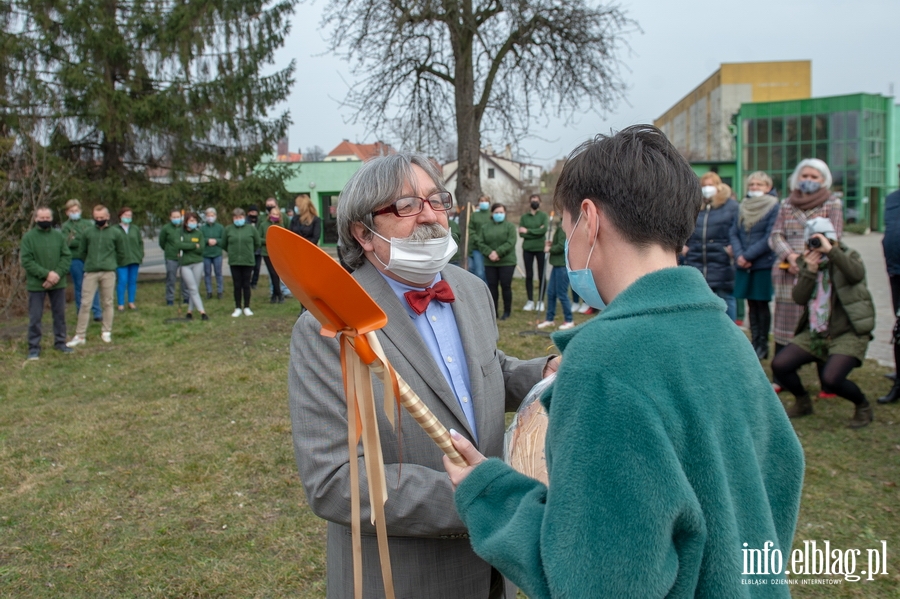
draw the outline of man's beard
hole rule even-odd
[[[443,238],[449,235],[449,230],[436,223],[423,223],[416,227],[408,238],[411,241],[423,241],[431,239],[438,239]]]

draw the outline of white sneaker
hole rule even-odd
[[[545,310],[544,303],[543,301],[539,301],[535,310],[535,311],[542,312]]]
[[[567,330],[572,328],[575,326],[574,322],[566,322],[560,325],[558,330]]]
[[[253,313],[249,307],[245,307],[243,310],[243,314],[246,316],[251,316],[254,314]]]
[[[554,321],[546,321],[539,323],[537,326],[538,329],[542,329],[555,326],[555,325]]]
[[[86,344],[85,338],[80,336],[76,335],[66,344],[67,347],[72,348],[82,345]]]
[[[570,308],[573,313],[578,312],[581,306],[581,304],[577,302],[574,302],[571,304],[571,308]]]
[[[534,302],[530,300],[525,304],[524,308],[523,306],[523,311],[533,311],[535,307]]]
[[[586,313],[592,308],[586,303],[582,303],[581,307],[579,308],[578,312],[582,314]]]
[[[101,338],[103,342],[110,343],[112,339],[111,338],[111,333],[109,332],[102,332],[101,334]]]
[[[241,316],[243,312],[242,312],[241,308],[237,308],[232,312],[231,316],[233,317],[237,317]]]

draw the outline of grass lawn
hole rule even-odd
[[[176,308],[163,306],[163,283],[151,281],[138,285],[138,312],[116,313],[111,345],[99,341],[99,324],[91,323],[87,344],[64,356],[50,349],[50,314],[44,314],[44,351],[39,362],[26,362],[25,319],[0,324],[0,597],[32,598],[167,597],[324,597],[324,525],[308,510],[293,459],[286,394],[286,369],[290,331],[300,306],[293,300],[281,305],[267,304],[264,279],[254,297],[254,317],[231,318],[230,286],[224,299],[207,301],[210,322],[164,322],[177,315]],[[807,456],[806,482],[795,547],[805,540],[830,540],[833,547],[867,549],[888,542],[888,575],[867,581],[830,586],[794,586],[795,597],[900,597],[900,500],[900,405],[876,408],[876,422],[859,432],[843,427],[853,407],[842,399],[818,400],[815,415],[795,422]],[[536,315],[515,310],[511,319],[500,324],[502,350],[522,358],[549,353],[551,340],[545,335],[519,335],[532,329]],[[889,390],[885,369],[870,362],[851,376],[873,399]],[[515,281],[516,308],[524,304],[523,284]],[[813,368],[803,371],[810,387],[816,385]],[[74,332],[74,306],[68,312],[69,336]]]

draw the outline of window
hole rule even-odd
[[[488,168],[487,173],[487,178],[490,179],[494,179],[495,177],[495,169],[493,168]]]

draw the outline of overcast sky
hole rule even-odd
[[[761,0],[738,2],[699,0],[690,3],[655,1],[621,3],[630,16],[638,22],[643,32],[629,36],[630,53],[623,53],[623,76],[629,88],[626,99],[605,116],[587,113],[568,126],[555,118],[534,123],[531,138],[519,142],[524,159],[545,166],[593,135],[637,123],[652,122],[716,70],[720,63],[811,59],[813,97],[859,93],[891,94],[891,83],[900,95],[900,0]],[[338,106],[352,80],[347,63],[325,54],[325,32],[318,27],[326,0],[318,0],[297,6],[290,35],[278,56],[279,67],[296,58],[295,85],[287,105],[293,122],[289,130],[290,149],[295,152],[318,144],[327,152],[345,138],[358,142],[376,141],[359,125],[346,124],[351,114]]]

